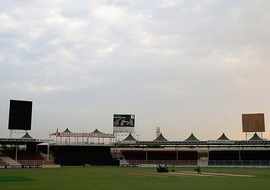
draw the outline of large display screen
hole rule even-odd
[[[10,100],[9,119],[8,129],[13,130],[31,130],[32,112],[32,102],[30,101],[12,100]]]
[[[135,115],[129,114],[114,114],[113,117],[113,127],[134,127],[135,125]]]
[[[264,114],[262,113],[257,113],[253,114],[242,114],[242,128],[243,132],[265,132],[265,123]]]

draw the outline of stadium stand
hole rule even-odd
[[[17,158],[19,163],[23,166],[21,167],[41,167],[43,165],[45,158],[42,157],[41,154],[34,152],[21,151],[19,152],[18,153],[18,158]]]
[[[125,164],[129,163],[131,165],[153,164],[164,164],[183,165],[195,165],[197,164],[198,154],[196,151],[170,151],[158,150],[160,151],[153,150],[149,151],[141,150],[125,150],[121,151],[123,157],[121,159],[126,160],[121,162]]]
[[[48,142],[46,141],[48,140],[35,139],[31,137],[27,132],[23,137],[19,138],[0,138],[0,165],[2,165],[2,168],[15,168],[36,167],[41,167],[45,164],[55,162],[51,160],[46,161],[44,160],[48,158],[48,156],[42,156],[38,149],[40,143]]]
[[[117,165],[118,161],[114,160],[111,153],[110,146],[95,146],[65,145],[60,146],[56,145],[55,145],[51,147],[52,152],[55,159],[55,163],[61,165],[83,165],[87,164],[94,165]]]
[[[2,165],[12,168],[20,168],[21,166],[21,164],[11,158],[7,156],[2,156],[1,155],[0,160],[2,164]]]
[[[116,143],[114,147],[112,147],[112,153],[114,157],[120,159],[121,163],[133,165],[156,164],[191,165],[210,166],[212,165],[219,166],[270,166],[270,141],[262,138],[256,133],[248,140],[231,140],[223,133],[215,140],[201,141],[192,133],[185,141],[168,141],[161,133],[157,138],[152,141],[137,141],[130,135],[122,142]]]
[[[265,165],[270,165],[270,151],[264,150],[247,150],[243,151],[211,151],[209,154],[209,165],[256,165],[260,166]]]
[[[48,164],[71,165],[128,165],[134,166],[147,165],[157,165],[159,164],[191,166],[193,165],[206,166],[270,166],[270,141],[264,139],[255,133],[252,137],[247,140],[230,140],[224,133],[215,140],[199,140],[192,132],[188,138],[183,141],[171,141],[164,137],[161,133],[152,141],[140,141],[136,139],[130,133],[123,141],[117,142],[113,142],[109,144],[103,144],[103,140],[99,140],[94,144],[89,140],[78,140],[76,134],[81,138],[107,138],[111,139],[111,135],[103,133],[98,130],[88,133],[73,133],[67,129],[63,133],[57,132],[63,136],[55,135],[59,138],[70,138],[71,134],[75,141],[66,143],[62,140],[58,141],[49,141],[36,139],[32,138],[29,134],[25,134],[22,138],[16,139],[0,139],[0,167],[41,167]]]

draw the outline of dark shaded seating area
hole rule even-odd
[[[239,160],[239,151],[210,151],[209,154],[209,160]]]
[[[213,151],[209,152],[209,165],[270,165],[270,151],[259,150],[249,151],[251,150],[246,151],[240,150],[242,151]]]
[[[196,160],[198,159],[198,155],[197,151],[179,151],[178,154],[178,160]]]
[[[54,146],[56,147],[52,147],[54,160],[56,164],[65,165],[83,165],[87,164],[94,165],[117,165],[118,163],[117,161],[113,159],[111,154],[110,147],[103,147],[95,146],[91,147],[87,146]]]
[[[123,149],[122,154],[124,158],[128,163],[132,165],[147,164],[166,164],[187,165],[195,165],[197,164],[198,154],[196,151],[166,151],[157,151],[153,150],[149,151],[139,150],[124,150]]]
[[[244,160],[270,160],[270,151],[241,151],[241,159]]]
[[[148,151],[148,160],[176,160],[177,156],[176,158],[176,152],[174,151]]]
[[[122,151],[122,154],[126,160],[146,160],[146,152],[144,151]]]
[[[39,153],[31,152],[24,151],[20,151],[19,153],[18,151],[17,159],[20,160],[44,160],[44,159]]]

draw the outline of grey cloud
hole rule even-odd
[[[193,130],[202,138],[212,138],[222,131],[228,132],[233,138],[240,138],[240,113],[245,112],[264,112],[269,115],[269,104],[267,100],[270,90],[267,84],[269,77],[269,29],[268,25],[270,4],[267,0],[253,1],[215,1],[211,0],[195,1],[172,0],[168,1],[123,1],[119,0],[101,1],[58,1],[8,1],[0,4],[0,83],[1,87],[0,100],[2,105],[0,110],[1,134],[6,135],[8,98],[30,99],[34,101],[33,133],[37,136],[44,136],[56,128],[70,127],[75,130],[91,130],[98,127],[110,133],[112,114],[116,112],[128,112],[135,113],[137,117],[137,129],[142,138],[152,138],[154,126],[159,125],[172,139],[184,138]],[[71,118],[68,122],[64,118]]]

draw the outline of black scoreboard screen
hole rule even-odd
[[[8,129],[13,130],[31,130],[32,112],[32,101],[13,100],[10,100],[9,118]]]
[[[135,125],[135,115],[129,114],[114,114],[113,117],[113,127],[134,127]]]

